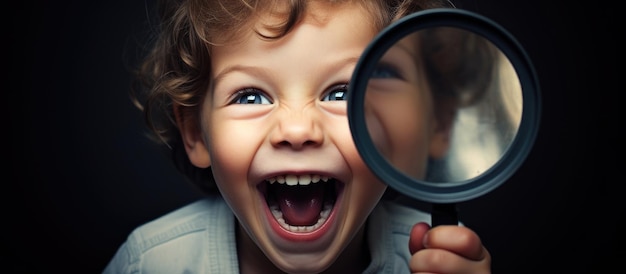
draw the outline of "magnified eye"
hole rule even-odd
[[[231,104],[272,104],[272,101],[261,91],[255,88],[245,88],[245,89],[238,91],[234,98],[231,102]]]
[[[403,79],[403,78],[398,69],[391,65],[383,62],[379,62],[376,67],[372,73],[371,78],[376,79],[392,79],[394,78],[399,79]]]
[[[347,92],[348,88],[348,84],[343,84],[341,85],[333,86],[326,94],[326,95],[322,97],[322,101],[345,101],[346,99]]]

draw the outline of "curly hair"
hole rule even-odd
[[[143,112],[145,121],[155,140],[169,147],[175,167],[205,193],[218,193],[210,168],[202,169],[193,166],[188,159],[174,117],[174,105],[182,105],[181,114],[187,118],[197,120],[202,101],[211,84],[211,46],[233,42],[240,34],[254,29],[254,18],[266,12],[279,15],[282,21],[276,25],[264,26],[271,31],[269,35],[254,31],[263,39],[279,39],[289,33],[306,12],[308,0],[279,1],[275,0],[159,0],[156,7],[159,22],[151,39],[149,50],[143,58],[134,72],[136,81],[130,95],[135,105]],[[397,20],[411,13],[430,8],[454,7],[451,2],[444,0],[375,0],[373,1],[358,1],[370,14],[375,29],[380,30]],[[334,4],[341,4],[342,0],[326,0]]]

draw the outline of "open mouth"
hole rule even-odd
[[[261,188],[266,200],[269,209],[276,220],[283,228],[291,232],[309,232],[314,231],[321,227],[327,220],[335,204],[339,190],[340,183],[335,179],[324,176],[312,174],[313,175],[282,175],[266,179]]]

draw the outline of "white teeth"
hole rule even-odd
[[[311,182],[311,176],[309,175],[301,175],[298,179],[299,184],[302,185],[309,185]]]
[[[316,183],[321,181],[326,182],[330,179],[328,177],[315,174],[313,175],[282,175],[267,179],[267,181],[271,184],[277,183],[282,184],[286,184],[290,186],[301,185],[308,185],[312,183]]]
[[[320,175],[312,175],[311,177],[311,181],[312,183],[316,183],[319,182],[320,178]]]
[[[285,176],[286,185],[293,186],[298,184],[298,177],[294,175],[289,175]]]

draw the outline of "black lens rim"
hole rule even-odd
[[[418,200],[436,203],[455,203],[469,200],[488,193],[502,184],[513,175],[529,154],[535,141],[538,132],[541,113],[541,103],[539,82],[534,68],[526,52],[518,41],[505,29],[493,21],[479,14],[465,10],[450,8],[439,8],[417,12],[405,17],[382,30],[366,48],[357,64],[348,89],[348,116],[350,129],[356,146],[365,163],[382,181],[401,193]],[[518,76],[521,84],[523,101],[522,116],[518,132],[511,144],[500,160],[492,167],[479,176],[460,182],[434,184],[412,178],[398,171],[379,154],[367,130],[364,114],[364,100],[368,79],[359,75],[370,75],[382,55],[397,41],[408,34],[423,29],[443,26],[462,28],[483,36],[492,42],[508,57]]]

